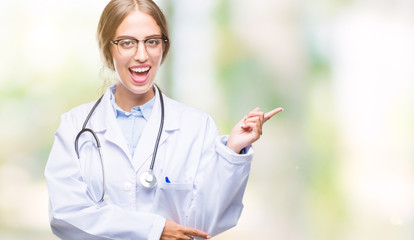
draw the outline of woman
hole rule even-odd
[[[187,239],[199,238],[207,239],[236,225],[242,209],[242,200],[249,173],[253,152],[251,144],[260,137],[263,123],[283,109],[279,108],[265,114],[258,109],[254,109],[234,127],[229,136],[220,136],[212,119],[205,113],[172,100],[163,95],[154,84],[154,79],[159,67],[167,55],[170,44],[165,17],[155,3],[150,0],[111,0],[103,11],[98,27],[98,41],[106,67],[116,72],[119,81],[109,88],[100,100],[77,107],[62,115],[45,171],[50,197],[50,221],[53,232],[62,239]]]

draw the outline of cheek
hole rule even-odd
[[[127,70],[129,61],[129,59],[127,59],[120,57],[115,57],[114,55],[113,60],[113,62],[116,69],[121,71]]]
[[[153,56],[152,61],[154,65],[153,67],[156,67],[158,69],[161,64],[162,60],[162,56],[158,56],[160,57],[154,57]]]
[[[113,65],[114,65],[116,69],[119,69],[129,61],[127,60],[126,59],[121,57],[116,49],[112,48],[111,47],[111,52]]]

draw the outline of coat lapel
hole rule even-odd
[[[131,155],[126,142],[125,138],[122,133],[121,129],[116,119],[114,111],[111,104],[110,95],[111,88],[108,88],[104,95],[104,96],[100,104],[102,106],[98,106],[95,111],[96,111],[95,115],[91,119],[92,124],[92,128],[95,132],[99,132],[103,134],[104,139],[112,143],[123,151],[126,156],[131,160]],[[105,151],[104,146],[102,151]]]
[[[134,154],[133,165],[136,172],[148,161],[152,160],[154,149],[159,130],[161,119],[161,104],[159,94],[156,89],[156,97],[153,109],[150,118],[145,127]],[[174,130],[178,129],[177,112],[171,103],[171,100],[164,95],[163,94],[165,112],[164,117],[164,123],[163,130],[161,136],[159,146],[159,149],[169,136]]]
[[[125,139],[123,135],[120,127],[116,119],[115,114],[110,99],[110,88],[108,88],[101,102],[99,107],[96,108],[94,115],[91,119],[91,127],[95,132],[103,134],[104,139],[112,143],[121,150],[129,160],[136,173],[147,161],[151,161],[159,128],[161,117],[161,105],[158,91],[156,91],[156,97],[153,109],[150,118],[145,127],[134,154],[134,159],[131,155]],[[160,139],[159,148],[165,142],[169,135],[179,128],[178,111],[176,104],[170,99],[163,94],[165,109],[165,117],[163,131]],[[103,146],[103,153],[105,150]]]

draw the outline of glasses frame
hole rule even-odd
[[[119,48],[119,42],[123,40],[132,40],[136,41],[137,45],[136,47],[135,54],[134,54],[130,56],[134,56],[138,50],[139,44],[139,42],[143,42],[146,52],[149,56],[161,56],[163,53],[165,49],[165,45],[163,47],[162,53],[159,55],[152,55],[148,52],[146,43],[151,40],[158,39],[160,39],[164,41],[161,43],[166,44],[167,42],[168,44],[169,40],[167,37],[161,36],[156,36],[154,37],[149,37],[145,39],[142,39],[142,40],[131,37],[125,37],[114,40],[111,40],[110,43],[116,45],[117,47],[118,53],[123,56]]]

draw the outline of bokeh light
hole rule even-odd
[[[171,97],[208,112],[215,120],[222,134],[227,134],[238,120],[250,110],[258,106],[265,112],[281,105],[286,110],[265,124],[263,137],[255,145],[255,157],[244,201],[245,206],[238,225],[214,239],[363,240],[412,240],[414,236],[414,2],[406,0],[339,0],[331,1],[315,0],[310,2],[279,0],[219,0],[205,1],[183,0],[157,0],[169,20],[172,49],[157,78],[162,89]],[[0,115],[0,239],[14,240],[29,239],[57,239],[51,232],[48,220],[48,194],[43,172],[61,114],[78,105],[95,99],[104,91],[104,75],[95,36],[96,26],[107,0],[35,1],[0,1]]]

